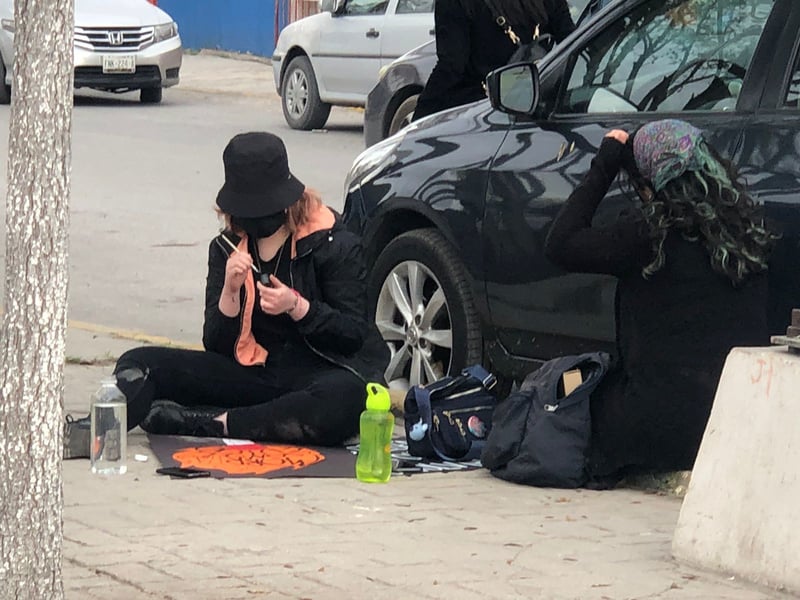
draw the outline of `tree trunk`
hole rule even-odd
[[[67,313],[68,258],[68,219],[73,63],[73,0],[15,0],[15,60],[10,121],[6,231],[5,307],[0,342],[0,560],[0,598],[40,599],[64,597],[61,572],[62,552],[62,491],[63,383]]]

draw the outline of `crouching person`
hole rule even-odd
[[[629,141],[627,132],[617,130],[608,133],[582,184],[574,191],[555,220],[545,245],[548,258],[569,271],[603,273],[618,277],[616,304],[618,365],[592,396],[592,440],[588,466],[593,487],[610,487],[627,474],[643,471],[691,470],[704,432],[725,358],[733,346],[763,345],[769,341],[766,319],[767,293],[767,262],[775,237],[765,228],[756,205],[740,183],[735,169],[707,143],[701,131],[685,122],[667,120],[646,124]],[[623,164],[627,166],[642,202],[610,227],[594,227],[591,220]]]

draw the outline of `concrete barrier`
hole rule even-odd
[[[800,591],[800,537],[796,529],[800,519],[800,355],[789,353],[786,348],[764,348],[734,349],[728,357],[721,378],[711,415],[682,508],[673,541],[673,552],[676,558],[696,566],[723,571],[769,586]]]

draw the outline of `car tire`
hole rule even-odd
[[[415,94],[405,99],[400,105],[399,105],[392,118],[388,130],[388,136],[392,136],[410,123],[420,94]]]
[[[5,80],[7,72],[5,67],[5,63],[0,55],[0,105],[6,105],[10,104],[11,98],[11,89],[10,85],[6,84]]]
[[[483,343],[480,322],[466,271],[456,251],[439,232],[433,229],[418,229],[400,235],[389,243],[378,256],[368,280],[368,304],[381,334],[391,351],[391,358],[385,374],[389,387],[403,389],[410,385],[425,384],[482,361]]]
[[[152,87],[150,88],[142,88],[140,91],[140,102],[146,104],[157,104],[162,101],[163,91],[162,87]]]
[[[309,60],[306,56],[296,56],[288,65],[282,79],[281,86],[281,100],[283,112],[286,122],[294,129],[305,130],[320,129],[326,124],[332,105],[321,101],[313,69]]]

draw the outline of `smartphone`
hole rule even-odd
[[[156,469],[156,473],[164,475],[168,475],[179,478],[197,478],[210,477],[211,475],[210,471],[189,468],[171,467],[164,467]]]

